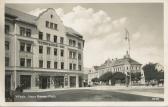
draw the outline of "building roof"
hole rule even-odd
[[[101,68],[103,68],[113,66],[127,65],[129,64],[132,65],[143,65],[131,58],[123,58],[121,59],[115,59],[109,60],[109,59],[105,61],[105,63],[99,66],[96,66],[96,69]]]
[[[65,26],[65,29],[67,33],[67,35],[70,35],[82,38],[82,35],[73,29],[69,27]]]
[[[15,20],[22,21],[32,24],[35,24],[35,19],[38,17],[28,14],[25,13],[11,8],[7,7],[5,7],[5,14],[8,15],[16,17]]]
[[[7,7],[5,7],[5,15],[8,15],[13,16],[14,20],[15,20],[28,23],[33,24],[35,24],[36,20],[38,17],[32,15],[19,11],[18,10]],[[78,33],[78,32],[73,29],[69,27],[67,27],[65,26],[66,33],[72,36],[78,37],[82,38],[82,35]]]

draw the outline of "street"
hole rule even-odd
[[[56,101],[60,102],[69,101],[90,101],[94,102],[92,101],[164,101],[164,98],[156,96],[154,95],[163,95],[164,91],[163,88],[150,88],[134,89],[136,88],[130,89],[127,88],[123,89],[109,89],[88,88],[84,89],[77,89],[59,90],[43,92],[26,92],[19,94],[15,95],[15,102],[52,102]],[[146,94],[143,94],[144,93]],[[152,93],[154,94],[151,94]],[[152,95],[154,96],[151,96]]]

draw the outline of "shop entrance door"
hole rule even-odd
[[[76,87],[76,77],[74,76],[70,76],[70,87]]]
[[[20,84],[23,89],[29,89],[31,86],[31,75],[20,75]]]
[[[48,76],[41,76],[39,77],[40,81],[40,88],[43,89],[50,88],[50,77]]]
[[[10,97],[11,83],[11,75],[5,75],[5,98],[6,98]]]
[[[64,76],[55,76],[54,79],[54,84],[55,88],[63,88],[64,86]]]

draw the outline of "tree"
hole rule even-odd
[[[91,80],[93,82],[99,82],[99,79],[96,77]]]
[[[119,82],[125,83],[126,75],[124,73],[120,72],[115,72],[112,77],[112,83],[115,83],[117,81],[121,81]]]
[[[141,78],[141,72],[134,72],[136,73],[131,73],[131,80],[134,81],[139,81]]]
[[[145,80],[149,82],[149,81],[154,80],[160,81],[159,80],[164,78],[164,72],[158,71],[156,68],[156,64],[152,63],[151,63],[144,65],[142,69],[143,69],[145,77]]]
[[[103,82],[107,82],[111,79],[113,75],[112,76],[112,71],[111,73],[110,71],[105,73],[99,77],[99,80]]]

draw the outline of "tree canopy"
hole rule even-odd
[[[164,78],[164,72],[160,71],[159,72],[156,68],[156,64],[152,63],[150,63],[145,65],[144,65],[142,69],[144,70],[145,79],[146,81],[155,80],[159,80]]]
[[[99,82],[99,78],[95,77],[94,79],[93,77],[91,81],[94,82]]]
[[[99,77],[99,80],[105,82],[106,82],[112,79],[113,75],[112,72],[107,72],[105,73]]]

